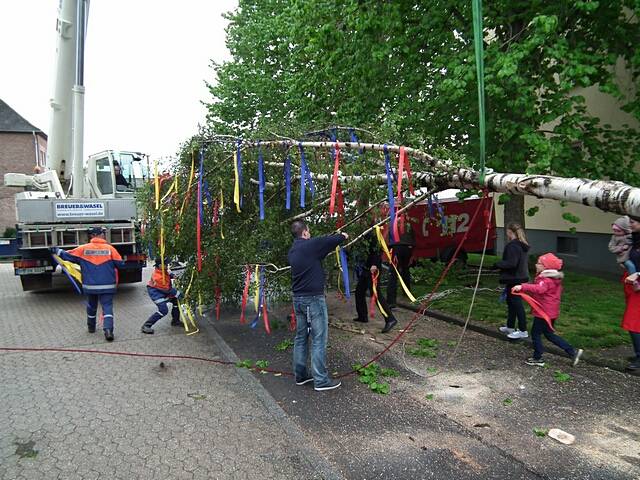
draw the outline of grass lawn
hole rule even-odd
[[[564,286],[560,316],[555,325],[558,333],[576,347],[597,348],[612,347],[630,342],[628,333],[619,327],[624,309],[624,298],[621,283],[572,272],[565,272]],[[466,318],[477,275],[472,272],[453,268],[438,291],[451,289],[455,291],[441,299],[434,301],[429,308]],[[471,318],[497,326],[505,325],[507,306],[499,301],[500,291],[496,290],[499,286],[496,272],[489,272],[480,280],[480,287],[491,290],[478,290]],[[443,267],[440,263],[425,262],[411,271],[414,281],[412,292],[417,298],[430,292]],[[469,255],[469,266],[479,265],[480,255]],[[500,259],[489,255],[485,260],[485,267],[494,263]],[[529,329],[532,321],[528,306],[525,304]]]

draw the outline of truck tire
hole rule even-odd
[[[34,274],[20,275],[21,284],[22,284],[23,291],[35,291],[48,289],[52,287],[52,273],[45,273],[43,274]]]
[[[448,246],[440,252],[440,261],[446,264],[450,262],[455,252],[456,248],[455,246]],[[467,252],[463,249],[461,249],[458,254],[455,261],[459,264],[466,265],[468,257]]]

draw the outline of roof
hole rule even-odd
[[[25,133],[29,133],[34,132],[39,133],[43,133],[40,129],[32,125],[2,100],[0,98],[0,132]]]

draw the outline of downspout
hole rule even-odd
[[[34,130],[32,133],[34,142],[35,160],[35,166],[40,166],[39,163],[39,151],[36,131]]]

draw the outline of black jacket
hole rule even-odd
[[[340,234],[316,237],[308,239],[296,238],[288,253],[288,260],[291,267],[293,296],[315,296],[324,294],[325,277],[325,273],[322,266],[322,260],[330,253],[341,243],[345,240],[344,236]]]
[[[530,247],[526,244],[516,239],[506,243],[503,253],[502,260],[496,263],[495,266],[500,269],[500,273],[499,282],[503,284],[518,284],[527,282],[529,280],[528,265],[528,252]]]

